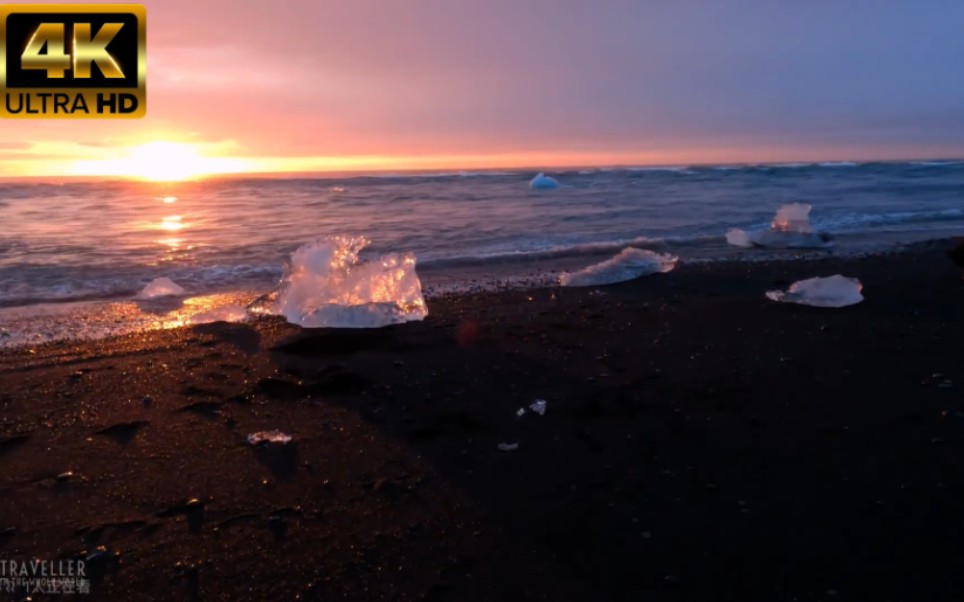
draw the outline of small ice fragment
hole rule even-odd
[[[531,410],[541,416],[545,415],[546,410],[547,406],[547,401],[543,399],[536,399],[529,407]]]
[[[216,308],[190,316],[187,320],[188,324],[194,325],[205,324],[215,322],[239,322],[245,320],[247,316],[247,311],[245,307],[235,304],[231,304]]]
[[[87,555],[84,562],[88,565],[100,565],[106,562],[110,559],[110,554],[106,546],[101,545]]]
[[[659,254],[649,250],[628,247],[610,259],[575,272],[562,274],[559,279],[560,286],[596,286],[616,283],[631,280],[645,275],[668,272],[675,268],[678,258],[668,254]]]
[[[358,254],[370,242],[363,237],[333,236],[303,245],[293,253],[281,287],[272,306],[272,311],[287,318],[289,322],[307,328],[375,328],[426,318],[428,311],[422,292],[421,283],[415,270],[416,258],[410,253],[385,255],[373,261],[361,261]]]
[[[152,281],[143,288],[137,296],[138,299],[150,299],[169,296],[175,296],[184,295],[186,291],[170,279],[166,277],[161,277]]]
[[[265,443],[273,443],[286,444],[292,440],[292,437],[278,430],[273,430],[269,431],[260,431],[248,435],[247,440],[250,445],[257,445]]]
[[[519,443],[499,443],[497,446],[498,450],[504,452],[509,452],[516,451],[519,447]]]
[[[547,176],[543,173],[539,173],[529,183],[530,188],[535,189],[554,189],[560,187],[560,183],[552,177]]]
[[[525,413],[525,409],[523,408],[519,408],[516,413],[516,414],[518,417],[522,417]]]
[[[770,291],[766,293],[767,298],[779,302],[787,302],[820,307],[842,307],[857,304],[863,300],[862,292],[862,284],[855,278],[845,277],[839,274],[824,278],[817,277],[804,280],[793,283],[786,292],[782,291]]]

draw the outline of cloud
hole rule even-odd
[[[144,120],[119,122],[3,123],[6,139],[78,143],[77,153],[153,139],[234,140],[237,146],[217,152],[322,162],[333,157],[463,157],[467,163],[485,157],[600,157],[679,158],[746,157],[750,161],[799,155],[910,156],[933,149],[964,155],[964,74],[964,45],[957,25],[964,21],[964,5],[956,0],[936,0],[914,4],[895,0],[789,3],[742,0],[658,2],[569,0],[353,0],[292,0],[279,4],[240,0],[147,2],[149,28],[148,115]]]

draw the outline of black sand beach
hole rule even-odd
[[[88,599],[112,601],[201,600],[570,600],[951,601],[964,597],[964,354],[964,284],[942,241],[898,253],[859,259],[683,265],[673,272],[608,287],[491,293],[434,300],[427,320],[373,331],[302,331],[279,320],[214,325],[0,354],[0,558],[87,559],[93,581]],[[850,308],[822,309],[773,303],[763,293],[802,278],[836,273],[862,279],[866,301]],[[246,442],[248,433],[278,428],[294,437],[287,446],[255,447]],[[537,399],[547,400],[546,414],[516,413]],[[518,443],[515,451],[499,451],[500,443]]]

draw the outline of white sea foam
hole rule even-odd
[[[606,285],[634,279],[645,275],[668,272],[675,268],[678,258],[668,254],[660,254],[647,250],[628,247],[612,258],[603,262],[585,268],[576,272],[562,274],[559,279],[559,283],[563,286],[573,287]]]
[[[771,169],[800,169],[814,166],[814,163],[804,162],[786,162],[784,163],[767,163],[746,165],[746,167],[752,169],[764,170]]]
[[[921,167],[943,167],[964,165],[964,161],[956,160],[936,160],[934,161],[914,161],[909,163],[909,165]]]
[[[560,187],[560,183],[554,178],[547,176],[543,173],[539,173],[529,183],[530,188],[537,189],[555,189]]]
[[[416,258],[410,253],[385,255],[374,261],[362,262],[358,254],[370,242],[362,237],[335,236],[304,245],[294,252],[273,308],[274,312],[287,318],[288,322],[309,328],[331,327],[346,328],[373,328],[425,318],[428,312],[422,293],[421,283],[415,271]]]
[[[169,278],[165,277],[160,277],[152,281],[143,288],[137,296],[138,299],[151,299],[163,297],[184,295],[186,291],[184,289]]]
[[[641,166],[639,167],[627,167],[625,171],[634,172],[662,172],[685,173],[692,173],[692,168],[687,166]]]
[[[536,244],[523,249],[511,250],[491,250],[469,255],[456,255],[435,258],[420,262],[423,266],[442,267],[451,267],[492,263],[522,263],[539,260],[556,260],[582,256],[583,255],[616,252],[629,246],[645,246],[662,245],[671,242],[684,245],[712,240],[717,237],[669,237],[665,238],[641,236],[629,239],[620,239],[578,243],[568,245]]]

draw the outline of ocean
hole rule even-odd
[[[871,252],[925,239],[964,234],[964,160],[882,163],[853,162],[546,170],[561,185],[553,190],[529,188],[535,171],[488,171],[297,177],[233,177],[178,183],[116,181],[0,182],[0,345],[8,346],[75,336],[95,336],[145,327],[146,321],[116,309],[154,278],[169,277],[195,296],[239,295],[255,297],[276,288],[288,257],[302,244],[330,235],[364,236],[371,241],[362,257],[409,250],[416,256],[418,273],[429,296],[449,291],[546,282],[563,270],[580,268],[632,246],[678,255],[683,261],[753,260],[771,256],[774,251],[729,247],[724,236],[729,228],[766,229],[779,206],[797,201],[811,205],[811,228],[834,236],[830,251],[782,251],[782,256]],[[111,329],[89,317],[111,303]],[[83,312],[87,335],[77,328],[77,311]]]

